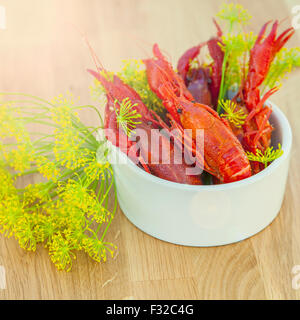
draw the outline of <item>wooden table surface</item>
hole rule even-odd
[[[157,240],[145,234],[132,225],[119,209],[108,235],[119,246],[118,255],[104,264],[97,264],[83,254],[78,257],[71,272],[58,272],[50,261],[47,251],[41,248],[35,253],[28,253],[20,249],[16,241],[0,236],[0,264],[6,268],[7,290],[0,290],[0,299],[240,299],[300,299],[300,291],[292,288],[292,267],[300,264],[300,178],[299,167],[300,147],[300,89],[300,71],[295,71],[285,82],[280,91],[271,99],[282,108],[290,121],[294,136],[291,166],[284,203],[277,219],[265,230],[252,238],[236,244],[213,248],[191,248],[174,245]],[[84,30],[107,69],[118,70],[121,59],[144,57],[151,54],[151,44],[157,42],[170,54],[174,63],[185,49],[207,39],[215,32],[211,19],[217,12],[221,1],[187,0],[109,0],[1,0],[0,4],[6,7],[7,29],[0,31],[0,85],[1,91],[21,91],[48,98],[68,90],[80,96],[82,101],[90,103],[89,90],[91,79],[85,70],[93,65],[87,49],[76,28]],[[254,17],[253,30],[257,32],[265,21],[276,18],[291,20],[291,8],[300,0],[253,0],[242,2]],[[299,30],[291,42],[292,47],[299,45]],[[88,113],[84,120],[90,121]],[[249,199],[250,206],[255,199]]]

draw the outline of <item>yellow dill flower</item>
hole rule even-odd
[[[14,231],[15,226],[19,218],[24,215],[24,211],[22,206],[21,205],[17,196],[13,195],[8,195],[4,200],[3,198],[0,204],[0,233],[4,234],[8,237],[12,236]]]
[[[85,172],[89,180],[92,181],[99,180],[99,179],[103,180],[105,177],[105,173],[108,173],[110,177],[112,173],[112,169],[109,162],[102,163],[98,162],[98,158],[95,158],[93,161],[89,162],[87,166],[84,168],[84,172]]]
[[[7,171],[2,167],[0,165],[0,182],[1,180],[0,189],[0,233],[4,234],[8,237],[12,236],[13,234],[14,227],[17,221],[24,213],[23,208],[20,202],[17,194],[17,190],[14,185],[14,181],[8,171]]]
[[[293,48],[282,48],[277,54],[275,58],[270,67],[270,69],[264,81],[265,89],[273,88],[273,87],[281,85],[281,81],[286,78],[287,74],[294,70],[295,68],[300,67],[300,47]]]
[[[283,155],[283,151],[281,147],[281,144],[278,144],[278,149],[274,150],[274,148],[272,147],[268,147],[263,154],[262,151],[258,149],[257,149],[255,154],[250,152],[247,152],[247,156],[250,161],[259,162],[264,164],[265,168],[269,165],[268,164],[275,160]]]
[[[73,252],[72,253],[73,247],[71,243],[65,238],[63,236],[60,232],[53,236],[53,238],[49,245],[49,253],[52,261],[58,269],[59,270],[63,270],[70,271],[72,267],[72,260],[77,258]]]
[[[7,164],[15,170],[22,173],[23,172],[31,167],[31,162],[33,159],[33,153],[32,146],[28,132],[26,129],[22,120],[17,120],[17,117],[19,117],[19,111],[13,107],[11,103],[0,103],[0,138],[2,141],[1,145],[1,149],[2,157],[6,160]],[[8,146],[5,141],[9,141],[10,143]],[[11,144],[15,142],[15,147]]]
[[[61,229],[66,225],[62,223],[61,219],[54,214],[48,215],[43,214],[39,214],[38,217],[38,223],[36,226],[35,231],[36,239],[40,242],[45,242],[45,246],[48,247],[51,242],[55,234],[61,230]]]
[[[74,181],[76,180],[69,179],[65,186],[60,186],[58,190],[63,192],[60,196],[64,201],[67,204],[71,206],[76,207],[84,211],[85,212],[87,212],[89,207],[94,205],[95,203],[95,196],[91,194],[90,190],[79,181]]]
[[[89,238],[87,237],[82,240],[82,245],[86,253],[93,259],[98,262],[103,261],[105,262],[107,259],[107,252],[111,254],[112,258],[113,257],[114,251],[116,248],[116,246],[110,243],[104,243],[100,240],[95,238]]]
[[[38,98],[33,102],[34,108],[44,111],[37,115],[25,108],[16,108],[14,104],[0,102],[0,120],[3,124],[0,128],[0,232],[8,236],[14,235],[21,247],[27,250],[35,251],[38,243],[42,243],[48,248],[51,259],[60,270],[65,269],[70,270],[75,254],[72,250],[83,250],[82,240],[103,232],[102,239],[106,235],[107,228],[100,228],[102,223],[107,223],[112,217],[115,211],[110,212],[108,208],[109,203],[108,196],[112,183],[108,184],[112,176],[112,169],[107,160],[107,147],[104,143],[97,140],[93,133],[95,129],[87,127],[81,123],[75,110],[74,100],[60,95],[52,101],[53,109],[50,102]],[[23,189],[17,189],[14,184],[17,178],[23,174],[40,173],[50,181],[28,186]],[[32,143],[31,138],[24,124],[32,122],[45,125],[52,129],[54,124],[56,129],[52,130],[52,134],[36,133],[37,137]],[[12,176],[5,168],[10,167],[19,172]]]
[[[36,159],[36,163],[38,168],[39,174],[40,172],[43,176],[49,180],[54,180],[52,181],[56,182],[59,175],[60,175],[61,171],[57,166],[57,163],[51,161],[45,157],[44,156],[40,156]]]
[[[218,18],[227,22],[230,32],[233,26],[236,25],[243,25],[247,24],[250,19],[252,18],[250,14],[248,12],[243,6],[239,4],[229,3],[224,3],[221,5],[221,9],[217,15]]]
[[[69,228],[68,228],[64,230],[64,234],[69,243],[77,250],[81,250],[82,248],[82,244],[81,246],[82,241],[85,236],[84,229],[82,228],[76,228],[76,226],[72,225],[70,225]]]
[[[79,120],[78,114],[73,110],[71,109],[74,109],[74,98],[70,93],[68,98],[64,97],[63,95],[59,95],[58,97],[53,98],[51,102],[54,106],[51,110],[51,115],[53,122],[63,128],[68,128],[66,127],[72,126],[72,119],[74,118],[77,120]]]
[[[119,103],[119,109],[116,108],[115,111],[117,116],[116,119],[118,126],[121,126],[123,130],[128,137],[130,137],[132,133],[135,133],[134,129],[135,129],[137,124],[141,124],[142,122],[136,120],[142,117],[137,111],[137,110],[133,108],[135,107],[139,104],[135,103],[134,105],[128,97],[119,102],[118,100],[115,100],[115,105]]]
[[[123,60],[123,66],[122,71],[117,74],[123,81],[134,89],[138,93],[141,98],[143,102],[148,108],[153,110],[163,117],[165,116],[166,112],[161,100],[157,96],[150,88],[148,81],[146,71],[142,60],[131,59],[133,60]]]
[[[28,132],[25,127],[23,120],[16,119],[21,116],[20,115],[21,112],[19,108],[13,107],[13,103],[0,102],[0,124],[1,122],[0,131],[0,139],[5,140],[12,138],[19,144],[30,143],[30,138]]]
[[[1,180],[0,187],[0,202],[8,197],[15,196],[17,195],[17,190],[14,185],[15,180],[12,178],[10,173],[5,169],[3,165],[0,164],[0,182]]]
[[[40,203],[48,201],[51,199],[48,193],[47,186],[45,183],[38,183],[34,185],[30,184],[26,186],[24,191],[21,196],[22,202],[23,200],[23,205],[24,207],[32,205],[35,203]]]
[[[54,154],[57,161],[59,161],[60,165],[72,170],[85,166],[91,153],[90,149],[81,146],[85,143],[80,137],[78,130],[74,130],[71,126],[70,128],[66,128],[62,130],[55,130],[55,145],[53,149]]]
[[[59,162],[60,166],[64,166],[68,169],[73,170],[85,166],[85,165],[90,154],[90,149],[84,146],[86,143],[85,139],[82,137],[82,133],[80,129],[82,126],[77,113],[75,111],[74,102],[72,97],[68,99],[60,95],[51,102],[55,105],[51,110],[52,121],[59,126],[54,132],[54,142],[55,144],[53,150],[56,161]],[[45,168],[50,170],[52,175],[53,174],[57,173],[57,166],[53,167],[51,164],[49,168]]]
[[[57,215],[61,222],[65,225],[64,228],[68,228],[72,227],[73,228],[84,229],[87,225],[86,212],[81,209],[81,208],[74,206],[72,205],[74,204],[64,202],[62,199],[59,203],[57,211]]]
[[[107,221],[110,214],[109,210],[103,205],[103,201],[99,202],[94,191],[90,190],[79,181],[69,180],[65,186],[61,186],[60,189],[61,192],[60,197],[62,200],[63,205],[59,207],[60,215],[64,215],[65,210],[66,221],[69,226],[74,225],[72,226],[83,227],[89,225],[87,218],[91,218],[91,220],[99,224]]]
[[[110,214],[111,214],[110,211],[105,208],[102,204],[98,202],[95,206],[91,208],[87,214],[88,219],[89,218],[91,217],[92,221],[94,221],[98,224],[101,224],[108,221]]]
[[[220,102],[219,100],[219,104],[224,111],[224,113],[220,115],[221,117],[226,118],[227,118],[229,122],[230,122],[238,128],[239,128],[244,124],[244,120],[245,120],[247,116],[243,111],[242,109],[236,111],[237,105],[233,101],[229,100],[223,101],[225,100],[221,100]]]
[[[38,215],[33,213],[31,214],[25,214],[20,217],[17,221],[14,227],[14,234],[19,243],[20,247],[29,251],[36,251],[37,239],[35,231],[36,226],[38,223]]]
[[[24,143],[26,144],[21,144],[16,147],[17,148],[4,153],[4,156],[7,162],[11,168],[20,173],[22,173],[31,168],[31,164],[34,160],[34,152],[30,143]]]

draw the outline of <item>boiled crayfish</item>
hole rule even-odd
[[[224,54],[221,48],[222,42],[221,38],[222,36],[222,31],[217,22],[213,20],[217,28],[217,36],[212,38],[206,42],[200,44],[187,50],[181,57],[178,62],[177,68],[179,73],[184,81],[188,89],[192,94],[194,98],[197,102],[211,106],[215,106],[217,105],[222,73],[222,69]],[[207,46],[210,55],[214,62],[208,67],[197,66],[196,68],[191,68],[191,62],[200,54],[200,50],[205,46]]]
[[[284,31],[277,37],[277,32],[279,24],[276,20],[268,36],[265,36],[266,30],[270,22],[264,24],[250,52],[247,77],[242,83],[233,101],[237,106],[236,111],[242,111],[246,118],[242,127],[236,127],[235,124],[229,123],[232,131],[240,141],[245,151],[255,154],[259,150],[264,153],[271,143],[272,126],[268,120],[273,110],[265,104],[268,98],[279,89],[276,87],[272,88],[261,97],[260,88],[268,73],[272,62],[277,54],[295,32],[293,28],[289,28]],[[188,89],[196,101],[204,103],[216,109],[218,102],[218,98],[220,87],[220,80],[222,76],[222,68],[224,56],[222,49],[222,31],[215,21],[218,31],[217,37],[212,38],[207,42],[191,48],[186,51],[178,61],[178,72],[186,84]],[[208,67],[197,66],[192,68],[191,63],[200,53],[200,49],[207,45],[210,54],[215,63]],[[252,162],[251,164],[253,173],[257,173],[265,167],[262,163]]]
[[[102,85],[105,89],[107,97],[107,101],[105,113],[105,127],[107,134],[107,138],[124,152],[136,163],[143,167],[147,172],[155,175],[163,179],[179,183],[192,184],[203,184],[199,175],[187,174],[187,169],[192,167],[184,161],[183,156],[180,150],[176,152],[176,145],[170,141],[169,137],[163,134],[159,131],[160,125],[153,116],[153,113],[148,110],[135,90],[123,83],[121,79],[115,75],[111,81],[99,72],[88,70]],[[131,112],[137,113],[141,116],[140,121],[136,123],[136,132],[140,134],[138,145],[136,140],[130,139],[123,130],[120,130],[117,119],[117,114],[116,110],[120,110],[121,102],[127,99],[131,102]],[[158,144],[156,148],[157,152],[153,153],[151,143],[155,140]]]
[[[137,92],[115,75],[111,76],[102,66],[97,65],[98,71],[89,71],[105,89],[107,100],[105,115],[105,128],[110,130],[106,137],[124,152],[136,163],[146,171],[163,179],[186,184],[203,184],[200,173],[203,169],[214,177],[216,183],[226,183],[238,181],[247,178],[263,169],[262,163],[251,160],[251,166],[246,151],[255,154],[258,150],[263,152],[270,146],[272,129],[269,119],[272,109],[265,105],[266,101],[278,88],[271,88],[262,98],[259,88],[268,73],[275,56],[294,33],[292,28],[287,29],[277,37],[278,21],[273,24],[271,32],[265,38],[265,33],[269,22],[263,26],[250,52],[248,70],[232,101],[239,112],[244,114],[244,122],[239,126],[227,120],[219,110],[221,93],[223,89],[224,71],[227,65],[222,38],[222,30],[215,20],[217,35],[209,40],[187,50],[178,61],[178,73],[174,71],[171,64],[162,53],[157,44],[153,46],[153,58],[142,60],[146,68],[147,84],[160,100],[167,113],[164,120],[145,105]],[[129,114],[135,118],[139,114],[139,121],[134,123],[135,133],[132,138],[120,123],[120,116],[125,101]],[[208,65],[201,65],[191,68],[192,61],[197,57],[205,45],[213,62]],[[203,134],[203,148],[198,149],[198,135],[199,129]],[[154,140],[158,147],[153,149]],[[189,151],[187,158],[185,150]],[[169,162],[165,162],[165,155]]]
[[[245,149],[251,151],[255,151],[257,148],[263,151],[270,145],[272,128],[268,120],[272,111],[269,107],[265,105],[266,100],[275,92],[279,89],[275,87],[271,89],[261,98],[259,86],[262,84],[269,70],[270,66],[276,55],[295,32],[293,28],[289,28],[276,37],[278,26],[278,21],[275,21],[269,34],[266,38],[265,35],[266,29],[270,21],[263,26],[253,47],[250,54],[249,69],[245,84],[240,88],[239,92],[235,98],[235,101],[242,101],[238,104],[246,107],[248,116],[243,127],[244,133],[242,142]]]
[[[234,182],[251,176],[251,168],[247,157],[240,143],[230,128],[226,120],[220,118],[218,114],[210,107],[196,102],[185,86],[180,76],[173,70],[171,65],[162,54],[157,44],[154,44],[153,51],[155,58],[145,60],[147,74],[150,87],[162,100],[165,107],[170,114],[171,122],[174,126],[182,130],[187,129],[192,129],[192,138],[196,140],[196,132],[200,129],[204,131],[204,169],[216,177],[222,182]],[[203,159],[198,159],[200,164]]]

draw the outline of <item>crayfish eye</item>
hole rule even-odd
[[[182,113],[182,109],[180,108],[178,108],[177,111],[180,115]]]

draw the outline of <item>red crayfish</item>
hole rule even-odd
[[[196,137],[196,131],[200,129],[204,130],[204,170],[215,176],[222,182],[231,182],[240,180],[251,176],[251,168],[247,157],[240,143],[230,128],[226,120],[222,119],[213,109],[203,104],[197,103],[187,89],[181,77],[173,70],[171,65],[162,54],[155,43],[153,50],[155,58],[145,60],[147,74],[150,87],[162,100],[165,107],[169,113],[172,125],[182,131],[185,129],[191,129],[193,141]],[[200,164],[203,159],[198,159]]]
[[[176,145],[170,141],[170,138],[159,131],[160,125],[153,115],[144,104],[136,91],[127,85],[118,77],[115,74],[112,81],[107,80],[101,73],[103,69],[97,72],[90,70],[89,71],[102,85],[106,89],[107,103],[105,113],[105,129],[110,129],[114,136],[107,134],[107,138],[123,151],[133,160],[145,169],[149,173],[151,173],[163,179],[175,182],[189,184],[203,184],[199,175],[191,175],[187,174],[187,169],[192,167],[184,161],[183,156],[180,150],[176,151]],[[136,130],[145,134],[140,136],[139,143],[129,138],[124,131],[120,130],[118,126],[116,109],[120,109],[120,103],[129,98],[132,104],[132,110],[141,115],[140,121],[136,123]],[[152,153],[151,145],[152,141],[158,141],[158,145],[156,149],[158,154]],[[170,160],[164,163],[163,154],[165,159]]]

